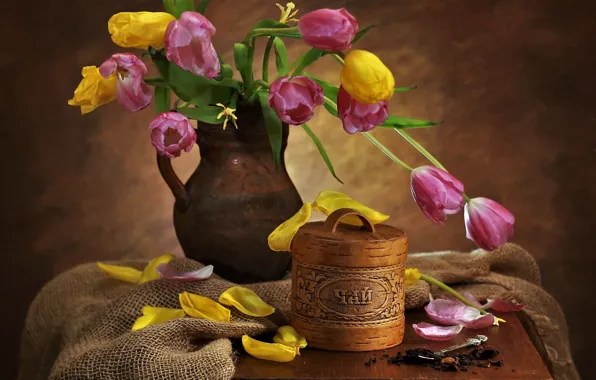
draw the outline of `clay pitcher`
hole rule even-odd
[[[290,253],[270,251],[266,238],[277,226],[295,214],[302,205],[302,201],[286,170],[284,158],[288,135],[288,125],[283,124],[283,139],[280,168],[276,171],[271,146],[269,141],[260,106],[240,105],[236,113],[238,117],[238,129],[230,122],[224,132],[221,125],[198,123],[197,138],[201,157],[200,164],[184,186],[173,170],[169,158],[158,156],[158,168],[175,197],[174,214],[174,224],[177,237],[186,256],[202,263],[214,265],[215,273],[233,282],[242,283],[279,280],[288,273],[291,263]]]

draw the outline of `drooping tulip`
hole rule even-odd
[[[307,76],[297,76],[293,77],[285,76],[276,80],[271,84],[269,92],[269,106],[273,108],[280,119],[284,122],[291,125],[300,125],[310,120],[314,114],[315,107],[324,103],[324,97],[322,87]]]
[[[361,103],[366,104],[374,104],[391,98],[394,92],[395,81],[391,72],[376,55],[367,51],[354,49],[350,51],[345,58],[344,66],[341,71],[340,76],[341,84],[350,95]]]
[[[306,14],[299,18],[298,27],[303,40],[309,45],[322,50],[335,51],[341,51],[351,48],[351,42],[354,38],[358,30],[358,23],[354,17],[344,8],[338,9],[332,9],[324,8]]]
[[[340,86],[337,101],[338,112],[340,120],[342,121],[344,130],[349,134],[353,134],[357,132],[366,132],[383,123],[388,118],[388,105],[386,100],[372,104],[365,104],[361,103],[350,95],[344,88]]]
[[[464,191],[464,185],[457,178],[445,171],[433,166],[421,166],[413,170],[411,174],[411,192],[416,202],[419,206],[426,217],[438,224],[442,224],[448,215],[457,213],[461,210],[465,203],[463,195]]]
[[[220,63],[216,52],[211,40],[214,35],[216,30],[212,23],[200,13],[191,11],[182,13],[181,18],[170,23],[165,34],[165,42],[166,56],[169,61],[173,62],[182,68],[191,72],[197,75],[212,79],[218,76],[220,72]]]
[[[89,113],[98,107],[111,101],[116,98],[116,85],[117,81],[116,76],[112,76],[105,78],[100,74],[99,69],[95,66],[87,66],[82,69],[82,74],[83,78],[74,92],[74,97],[67,102],[72,106],[80,106],[81,114]]]
[[[182,151],[190,152],[196,141],[196,132],[188,119],[182,114],[174,112],[163,112],[156,117],[150,124],[152,144],[160,155],[172,158],[180,156]]]
[[[119,46],[127,48],[135,48],[146,49],[150,46],[157,49],[163,48],[164,44],[164,35],[169,23],[175,20],[175,17],[168,13],[162,12],[122,12],[112,16],[108,22],[108,30],[111,35],[112,41]]]
[[[467,238],[472,240],[481,248],[487,250],[492,250],[506,243],[513,234],[515,219],[512,213],[498,203],[488,198],[479,197],[471,199],[465,206],[464,216]]]
[[[109,78],[112,74],[116,73],[118,78],[116,95],[118,103],[129,111],[136,112],[145,108],[150,104],[152,97],[152,92],[149,86],[144,82],[143,77],[147,72],[147,68],[140,58],[130,53],[119,53],[113,55],[100,66],[99,71],[104,78]]]

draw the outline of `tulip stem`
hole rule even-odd
[[[336,60],[343,66],[344,64],[344,59],[337,54],[332,54],[332,57]]]
[[[337,111],[337,105],[334,101],[329,98],[325,96],[324,95],[324,99],[325,103],[331,107],[336,111]]]
[[[293,33],[299,33],[298,27],[289,27],[287,28],[260,28],[254,29],[248,33],[244,41],[247,42],[252,38],[259,36],[264,36],[285,35]]]
[[[462,193],[462,195],[466,202],[469,203],[471,200],[469,196],[466,195],[468,194]]]
[[[378,148],[387,156],[393,161],[401,166],[405,169],[411,172],[413,169],[404,162],[397,157],[387,148],[382,144],[373,136],[368,132],[362,132],[361,134],[366,138],[373,144]]]
[[[466,305],[474,308],[480,311],[481,314],[488,314],[488,312],[475,305],[455,290],[447,285],[432,277],[425,275],[421,273],[420,275],[420,279],[425,281],[430,284],[434,285],[450,294]]]
[[[429,152],[419,143],[406,132],[402,129],[393,128],[399,134],[415,148],[424,156],[434,165],[439,168],[447,172],[446,168]]]
[[[262,69],[262,78],[264,82],[268,82],[269,60],[270,54],[274,41],[275,36],[274,38],[273,36],[269,38],[269,39],[264,52],[263,62]]]

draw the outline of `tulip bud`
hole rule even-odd
[[[183,12],[179,20],[172,21],[166,30],[165,39],[166,56],[169,61],[173,62],[182,68],[197,75],[212,79],[218,76],[220,71],[220,63],[218,57],[211,40],[217,30],[208,19],[198,12]]]
[[[165,31],[169,23],[176,19],[175,17],[166,12],[122,12],[112,16],[108,22],[108,30],[111,35],[112,41],[119,46],[127,48],[135,48],[146,49],[150,46],[157,49],[163,48]]]
[[[411,174],[411,192],[416,202],[426,217],[438,224],[442,224],[448,214],[454,214],[459,212],[465,203],[463,196],[464,186],[459,180],[447,172],[436,167],[432,166],[422,166],[413,170]]]
[[[109,78],[112,74],[117,73],[117,83],[116,96],[119,103],[126,109],[131,112],[136,112],[145,108],[150,104],[152,97],[152,92],[148,85],[143,81],[143,77],[147,72],[147,68],[140,58],[130,53],[122,53],[113,55],[100,66],[99,71],[104,78]]]
[[[299,125],[304,123],[312,118],[315,107],[324,103],[324,97],[322,87],[307,76],[301,76],[291,77],[286,76],[278,79],[271,84],[269,92],[269,106],[273,108],[280,119],[284,122],[291,125]]]
[[[338,112],[340,120],[342,121],[344,129],[347,133],[352,134],[359,132],[366,132],[383,123],[388,118],[388,106],[387,101],[383,101],[373,104],[362,104],[355,99],[342,87],[340,87],[337,99]]]
[[[488,198],[479,197],[471,199],[465,206],[464,215],[467,238],[472,240],[481,248],[487,250],[492,250],[506,243],[513,234],[515,219],[513,215],[508,210],[498,203]]]
[[[358,30],[358,24],[355,18],[344,8],[334,10],[325,8],[311,12],[303,16],[299,19],[298,26],[302,38],[308,45],[322,50],[335,51],[348,50],[351,46],[351,42],[354,38]]]
[[[395,83],[394,78],[391,72],[376,55],[364,50],[351,50],[345,58],[344,66],[340,74],[340,78],[341,84],[350,95],[361,103],[366,104],[373,104],[384,100],[388,100],[393,96]]]
[[[85,114],[91,112],[96,108],[113,100],[116,98],[116,91],[117,81],[116,76],[112,76],[105,78],[100,74],[99,69],[95,66],[87,66],[82,69],[82,74],[83,78],[74,93],[74,97],[67,102],[72,106],[80,106],[81,114]]]
[[[156,117],[150,124],[152,143],[160,155],[171,158],[178,157],[183,150],[190,152],[196,141],[196,132],[187,118],[182,114],[174,112],[163,112]]]

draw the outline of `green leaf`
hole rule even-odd
[[[163,0],[164,7],[166,11],[171,14],[178,19],[184,11],[195,11],[194,4],[194,0]]]
[[[224,120],[224,117],[217,119],[217,116],[224,110],[220,107],[210,106],[202,106],[200,107],[185,107],[177,109],[177,113],[178,112],[186,116],[191,119],[197,120],[205,123],[212,124],[222,124]]]
[[[156,78],[145,78],[144,81],[146,83],[149,85],[157,87],[167,87],[167,84],[163,78],[159,77],[154,77]]]
[[[324,103],[324,107],[332,116],[339,117],[338,114],[337,110],[328,104],[326,103]]]
[[[249,48],[248,44],[240,43],[234,43],[234,56],[236,68],[239,72],[241,76],[244,83],[248,83],[248,73],[247,73],[249,53],[250,48]]]
[[[221,70],[220,77],[221,75],[222,79],[231,78],[233,77],[233,70],[231,66],[227,64],[221,64]]]
[[[169,88],[165,87],[155,87],[155,98],[156,112],[159,113],[166,112],[170,110],[171,92]]]
[[[337,99],[339,91],[339,87],[331,84],[325,81],[310,74],[306,73],[304,74],[308,76],[321,86],[323,90],[325,97],[330,99],[337,103]],[[338,118],[338,113],[336,109],[324,102],[325,109],[332,115]]]
[[[278,37],[274,37],[275,56],[276,60],[276,68],[279,76],[283,76],[287,75],[288,71],[288,56],[286,47],[283,41]]]
[[[394,88],[394,93],[397,92],[408,92],[417,89],[417,87],[415,84],[414,86],[406,87]]]
[[[438,125],[442,124],[442,121],[436,122],[425,120],[413,119],[413,118],[390,115],[387,119],[380,127],[405,128],[424,128]]]
[[[283,131],[282,123],[273,109],[268,104],[268,92],[264,91],[259,91],[257,94],[260,102],[267,131],[270,143],[272,148],[276,171],[279,170],[281,163],[281,154]]]
[[[165,8],[166,12],[172,15],[177,18],[179,17],[179,14],[176,7],[175,0],[163,0],[164,10]]]
[[[365,35],[372,29],[378,26],[376,25],[372,25],[368,26],[359,30],[356,34],[354,38],[351,42],[353,44],[357,42],[359,40]]]
[[[300,62],[294,71],[293,76],[302,75],[304,69],[319,59],[324,55],[324,51],[320,50],[316,48],[312,48],[303,55]]]
[[[198,7],[196,11],[202,14],[204,14],[208,5],[210,1],[211,0],[202,0],[202,1]]]
[[[336,180],[343,184],[343,182],[336,174],[333,166],[320,140],[308,126],[307,124],[302,124],[302,127],[313,141],[315,144],[320,154],[328,168],[330,172]]]

